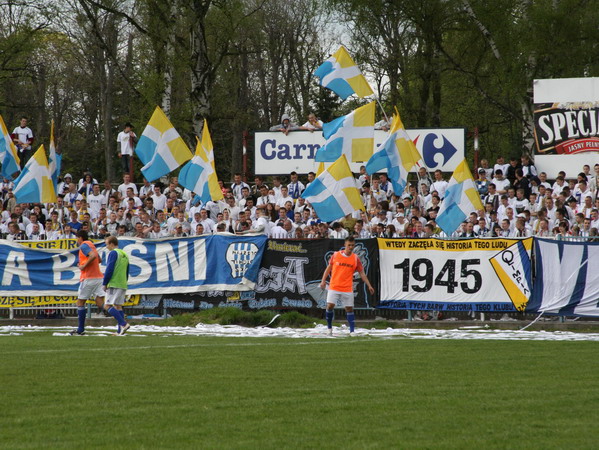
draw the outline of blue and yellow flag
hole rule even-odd
[[[344,100],[351,95],[355,93],[358,97],[363,98],[367,96],[373,95],[373,91],[369,84],[343,45],[333,55],[317,68],[314,75],[320,79],[320,84],[336,93],[340,97]]]
[[[383,144],[379,146],[366,165],[366,172],[371,175],[383,169],[387,169],[388,176],[393,186],[394,192],[397,196],[401,196],[406,187],[408,174],[421,159],[421,157],[415,145],[407,133],[400,118],[399,114],[396,109],[396,113],[393,118],[389,136]]]
[[[136,147],[135,152],[144,165],[141,170],[144,176],[149,182],[168,174],[179,167],[183,163],[191,159],[192,155],[187,146],[179,134],[175,129],[160,107],[156,107],[154,112],[142,134]]]
[[[205,120],[202,135],[202,141],[198,140],[194,157],[182,168],[179,174],[179,183],[186,188],[198,195],[204,204],[211,200],[216,201],[223,199],[223,195],[219,185],[214,163],[213,146],[207,123]]]
[[[323,135],[326,140],[325,145],[317,150],[315,157],[315,162],[330,162],[337,161],[341,155],[345,155],[350,162],[361,162],[368,161],[373,154],[374,144],[375,101],[363,106],[358,108],[349,114],[338,118],[331,122],[323,124]]]
[[[52,203],[56,202],[56,194],[43,144],[28,161],[20,175],[15,181],[14,193],[17,203]]]
[[[52,120],[51,125],[51,129],[49,151],[49,168],[55,190],[57,189],[58,178],[60,173],[61,167],[61,159],[62,155],[56,153],[56,150],[54,138],[54,120]]]
[[[476,186],[466,160],[464,159],[455,170],[446,190],[444,199],[440,208],[436,221],[440,228],[449,236],[455,232],[459,226],[468,216],[472,212],[484,209]]]
[[[302,193],[302,197],[307,200],[316,211],[320,219],[327,222],[334,221],[352,213],[357,210],[365,210],[356,181],[351,171],[345,155],[341,155],[339,159],[321,173]]]
[[[13,180],[16,173],[20,172],[20,159],[19,159],[16,147],[8,131],[1,115],[0,116],[0,164],[2,164],[1,175],[8,180]]]

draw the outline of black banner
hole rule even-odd
[[[254,291],[218,291],[200,292],[193,294],[172,294],[160,296],[144,296],[136,309],[150,309],[159,310],[165,307],[169,309],[195,310],[231,306],[252,310],[263,309],[288,309],[292,310],[303,309],[324,308],[326,303],[326,291],[321,290],[319,285],[329,260],[333,253],[343,248],[344,241],[340,239],[296,240],[280,240],[268,239],[264,253],[256,285]],[[356,241],[355,252],[360,259],[367,275],[376,292],[372,297],[356,272],[354,275],[355,308],[366,308],[377,307],[379,296],[379,256],[377,239],[361,239]]]
[[[329,260],[333,253],[341,249],[344,244],[343,240],[330,239],[308,240],[271,240],[267,242],[255,288],[256,300],[276,303],[276,307],[296,309],[301,308],[325,307],[326,299],[326,291],[321,290],[319,285]],[[376,291],[374,297],[369,294],[366,286],[361,280],[358,274],[354,273],[355,308],[362,308],[374,307],[378,298],[378,248],[376,239],[356,240],[354,252],[358,255],[371,282]]]

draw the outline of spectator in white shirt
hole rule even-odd
[[[349,236],[349,232],[338,222],[334,222],[332,225],[332,230],[329,235],[329,238],[334,239],[344,239]]]
[[[276,204],[279,207],[285,207],[285,204],[290,200],[293,206],[294,200],[292,197],[288,195],[288,188],[282,185],[281,190],[281,195]]]
[[[28,123],[28,118],[24,116],[20,120],[20,125],[14,129],[11,137],[17,149],[20,160],[21,169],[23,169],[28,160],[30,159],[33,154],[32,145],[34,139],[32,131],[27,125]]]
[[[288,192],[290,197],[292,197],[295,201],[299,198],[305,189],[304,185],[299,179],[298,175],[294,170],[290,174],[290,182],[287,187]]]
[[[138,191],[137,186],[133,183],[131,182],[131,178],[130,174],[126,172],[123,176],[123,183],[119,185],[117,189],[123,198],[127,195],[127,189],[129,188],[133,189],[134,194],[138,196]]]
[[[504,177],[504,172],[498,169],[495,173],[495,176],[492,181],[496,188],[497,193],[501,195],[506,194],[508,190],[511,185],[510,181]]]
[[[443,179],[443,175],[441,170],[437,170],[434,172],[435,180],[431,186],[431,190],[437,192],[438,196],[442,199],[444,198],[446,189],[447,189],[448,183],[448,182]]]
[[[308,114],[308,118],[307,122],[302,125],[299,129],[301,130],[305,130],[313,132],[313,131],[318,130],[322,130],[323,123],[321,120],[317,119],[316,115],[313,113]]]
[[[123,130],[117,136],[117,143],[119,144],[118,155],[121,161],[123,173],[129,174],[132,168],[132,161],[134,148],[137,141],[137,137],[133,131],[133,127],[131,123],[126,123]]]
[[[236,173],[235,175],[234,173],[234,180],[231,186],[231,187],[233,194],[237,200],[241,200],[243,198],[242,189],[243,187],[247,187],[249,191],[250,187],[247,183],[246,183],[242,181],[241,175],[240,173]]]
[[[156,184],[153,189],[154,193],[151,197],[152,197],[154,204],[154,208],[157,210],[164,210],[166,206],[166,202],[167,198],[161,191],[161,189],[160,185]]]

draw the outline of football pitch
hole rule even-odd
[[[375,448],[589,448],[597,446],[599,346],[596,342],[437,340],[362,337],[330,339],[248,338],[148,335],[141,337],[60,337],[49,332],[0,337],[0,379],[4,387],[0,428],[0,448]]]

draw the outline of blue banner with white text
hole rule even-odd
[[[145,240],[132,238],[119,238],[119,247],[128,254],[130,263],[129,285],[128,294],[190,293],[213,290],[236,290],[241,291],[253,289],[258,273],[267,238],[263,236],[211,235],[176,239]],[[35,249],[7,241],[0,241],[0,296],[74,295],[78,289],[80,272],[78,266],[78,249],[60,250]],[[96,244],[101,260],[101,266],[103,272],[108,252],[102,242]]]

